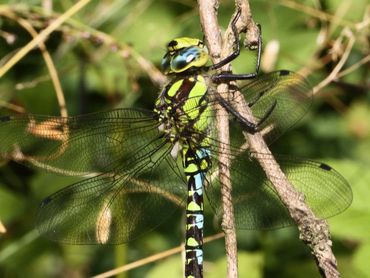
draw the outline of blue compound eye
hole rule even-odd
[[[161,68],[164,73],[167,73],[171,71],[170,67],[171,61],[171,55],[170,57],[169,53],[166,53],[162,59],[161,64]]]
[[[193,63],[198,59],[200,55],[200,51],[199,47],[195,46],[191,46],[183,49],[177,52],[174,56],[171,61],[171,68],[176,72],[178,72],[193,66]]]
[[[208,60],[208,51],[201,40],[192,38],[182,37],[184,38],[178,38],[171,41],[167,44],[167,52],[162,59],[161,65],[162,69],[165,74],[183,72],[189,69],[194,68],[199,68],[204,67]]]

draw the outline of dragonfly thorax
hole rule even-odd
[[[193,75],[190,76],[174,79],[163,89],[156,102],[154,112],[158,115],[158,119],[161,124],[159,128],[166,133],[169,140],[174,143],[179,142],[181,146],[194,142],[198,145],[203,141],[207,134],[210,109],[207,97],[207,87],[205,79],[202,75]]]

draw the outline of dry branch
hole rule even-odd
[[[232,187],[230,183],[230,160],[227,155],[229,152],[227,143],[220,146],[219,159],[223,163],[219,165],[221,189],[223,215],[222,220],[222,228],[225,234],[225,243],[227,262],[227,277],[238,277],[237,250],[236,232],[235,228],[234,215],[232,201]],[[201,22],[210,54],[214,63],[216,63],[228,55],[221,46],[221,35],[219,29],[216,15],[219,2],[215,1],[199,0],[198,2]],[[218,137],[220,142],[229,142],[229,126],[228,119],[221,116],[225,114],[223,106],[218,105],[216,114],[217,120]],[[217,89],[220,95],[225,95],[228,89],[227,84],[220,84]],[[230,70],[229,65],[226,65],[221,69],[226,71]]]

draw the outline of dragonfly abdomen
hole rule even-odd
[[[185,76],[177,77],[168,84],[161,93],[157,100],[154,112],[156,113],[161,124],[160,128],[165,132],[176,150],[179,144],[181,147],[182,162],[187,182],[188,192],[186,208],[185,261],[185,277],[194,277],[199,278],[203,277],[203,228],[204,224],[203,207],[203,183],[210,164],[210,157],[209,146],[207,138],[209,125],[208,121],[211,110],[208,104],[207,94],[208,90],[205,78],[199,74],[193,73]],[[164,57],[164,66],[173,69],[179,65],[183,55],[176,60],[169,54]],[[193,49],[188,49],[182,54],[190,55],[198,46]],[[168,47],[178,47],[173,42]],[[173,152],[170,153],[174,157]]]
[[[184,146],[182,151],[183,165],[188,185],[188,193],[186,209],[186,230],[185,239],[186,237],[185,246],[185,277],[202,277],[203,267],[203,228],[204,224],[203,205],[203,182],[210,163],[209,160],[209,151],[205,148],[196,151],[190,146]]]

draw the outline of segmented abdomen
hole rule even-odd
[[[186,232],[185,239],[186,237],[185,247],[186,257],[185,266],[185,277],[202,277],[203,267],[203,228],[204,224],[203,205],[203,182],[210,163],[209,158],[209,151],[205,148],[198,150],[194,150],[188,146],[184,147],[182,151],[183,165],[188,184],[188,192],[186,212]]]

